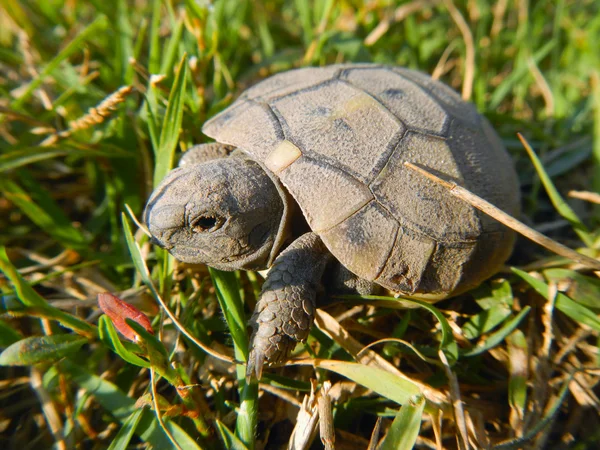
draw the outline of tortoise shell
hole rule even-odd
[[[406,160],[451,179],[511,214],[519,213],[519,186],[511,160],[489,122],[449,87],[419,72],[397,67],[366,64],[348,64],[294,70],[273,76],[247,90],[229,107],[204,125],[203,132],[219,142],[236,146],[276,175],[299,205],[311,229],[319,235],[329,250],[345,267],[358,276],[404,294],[429,298],[442,298],[465,290],[479,283],[499,269],[511,252],[514,236],[510,230],[450,194],[442,187],[403,166]]]

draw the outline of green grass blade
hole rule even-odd
[[[596,314],[584,306],[579,304],[560,292],[558,292],[556,296],[555,307],[557,309],[574,320],[578,323],[584,324],[589,326],[600,333],[600,319],[597,314]],[[547,299],[549,294],[549,286],[542,281],[538,280],[527,273],[516,268],[512,268],[512,271],[520,277],[536,290],[540,295]]]
[[[591,309],[596,312],[600,312],[600,279],[584,275],[578,272],[566,269],[555,268],[542,271],[544,276],[549,281],[553,281],[557,283],[562,282],[569,282],[569,287],[567,293],[568,296],[578,303]]]
[[[523,63],[517,67],[506,77],[503,80],[494,91],[492,95],[488,106],[488,110],[492,111],[498,108],[498,107],[509,93],[521,79],[529,73],[529,68],[527,64]],[[532,56],[533,61],[537,64],[548,55],[557,43],[557,40],[552,39],[541,48],[535,52]]]
[[[13,285],[19,299],[25,306],[40,307],[48,306],[46,300],[37,293],[21,276],[9,259],[5,247],[0,247],[0,269]]]
[[[128,418],[123,421],[123,425],[119,431],[115,436],[107,450],[127,450],[131,441],[132,437],[134,436],[135,432],[144,412],[144,409],[138,409],[131,414]]]
[[[159,126],[151,106],[151,102],[147,98],[145,103],[147,115],[147,120],[146,120],[153,150],[156,157],[159,147]]]
[[[59,67],[60,63],[73,54],[80,51],[85,41],[93,37],[107,27],[108,23],[106,16],[100,15],[89,25],[84,29],[50,61],[42,71],[34,78],[32,82],[28,84],[26,89],[11,104],[11,108],[17,110],[21,109],[25,103],[31,96],[36,89],[39,88],[48,76]]]
[[[520,330],[515,330],[507,339],[509,343],[508,350],[509,356],[510,372],[509,387],[508,391],[509,405],[514,409],[520,412],[522,418],[524,416],[527,405],[527,383],[526,368],[516,364],[512,362],[515,361],[519,364],[524,358],[520,355],[528,355],[528,345],[526,335]]]
[[[160,53],[161,49],[160,44],[160,38],[161,6],[162,0],[152,0],[152,16],[150,32],[150,39],[149,56],[148,69],[150,74],[158,74],[160,66]]]
[[[552,203],[560,215],[570,222],[574,230],[585,244],[589,247],[593,246],[594,240],[588,229],[572,209],[565,201],[556,188],[547,173],[542,163],[529,144],[524,138],[519,135],[522,143],[527,152],[546,191]]]
[[[462,329],[464,336],[468,339],[474,339],[483,334],[487,333],[506,320],[511,313],[510,309],[505,305],[499,304],[501,305],[496,305],[475,315],[471,316],[469,320],[463,325]]]
[[[49,194],[39,187],[35,181],[27,177],[22,179],[28,184],[31,192],[27,192],[16,183],[8,179],[0,179],[0,188],[3,192],[5,197],[21,209],[22,212],[26,215],[40,228],[66,247],[83,252],[87,252],[87,241],[80,231],[74,228],[70,220],[63,212]]]
[[[90,335],[94,335],[96,331],[94,327],[86,322],[72,315],[62,311],[49,305],[44,298],[39,295],[23,278],[8,258],[5,247],[0,247],[0,269],[13,285],[18,298],[23,305],[38,310],[39,316],[59,321],[63,326],[76,331],[81,334]]]
[[[235,345],[236,355],[236,359],[246,361],[248,356],[248,349],[249,343],[246,329],[247,323],[245,317],[243,303],[239,293],[239,284],[234,272],[227,272],[209,268],[209,272],[213,282],[221,308],[229,327]]]
[[[209,268],[210,273],[220,305],[226,320],[234,342],[235,359],[247,361],[249,345],[248,335],[246,329],[246,322],[242,300],[240,296],[240,287],[235,273],[221,271]],[[236,434],[249,449],[254,448],[255,436],[254,431],[257,423],[258,407],[258,387],[256,382],[246,383],[245,366],[238,365],[236,369],[238,382],[241,388],[240,397],[240,406],[236,426]]]
[[[405,302],[415,304],[433,314],[439,322],[441,327],[442,337],[439,348],[443,350],[455,342],[452,334],[452,330],[448,322],[440,310],[431,304],[421,300],[402,297],[403,298],[397,298],[382,296],[365,295],[367,296],[339,296],[339,298],[358,299],[377,300],[394,303]]]
[[[62,147],[60,148],[47,148],[36,146],[37,147],[23,148],[18,148],[8,153],[0,155],[0,173],[1,173],[41,161],[71,154],[77,154],[89,156],[89,153],[82,151]]]
[[[294,2],[298,13],[303,32],[303,40],[306,46],[311,42],[314,36],[313,31],[313,27],[312,23],[311,12],[312,8],[308,0],[295,0]]]
[[[183,115],[183,110],[186,84],[187,68],[187,56],[184,56],[181,61],[178,67],[173,85],[169,96],[167,110],[164,119],[159,142],[159,147],[156,158],[156,162],[154,174],[154,186],[156,187],[160,182],[173,167],[175,156],[175,152],[178,142]]]
[[[421,421],[426,399],[421,395],[412,398],[405,404],[401,407],[387,433],[386,437],[380,447],[380,450],[409,450],[413,449],[420,431]]]
[[[154,289],[150,274],[141,254],[141,251],[138,244],[135,240],[128,220],[125,213],[122,213],[121,216],[123,228],[129,252],[135,267],[145,284]]]
[[[164,53],[163,60],[160,69],[160,73],[168,75],[172,72],[175,61],[177,57],[177,53],[181,42],[182,33],[183,33],[184,24],[182,20],[178,20],[171,36],[165,52]]]
[[[419,387],[415,384],[411,382],[398,377],[391,373],[378,368],[356,363],[330,360],[319,360],[314,363],[316,367],[325,369],[342,375],[374,391],[388,399],[403,405],[409,402],[412,397],[421,394]]]
[[[507,336],[515,330],[531,309],[529,306],[526,306],[514,317],[506,322],[500,329],[486,338],[483,343],[471,349],[459,353],[464,357],[472,357],[484,353],[500,344]]]

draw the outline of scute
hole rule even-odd
[[[364,90],[376,98],[408,127],[421,130],[435,134],[443,134],[450,119],[444,110],[421,86],[407,78],[395,72],[381,68],[354,68],[345,70],[341,73],[340,78],[346,80],[355,86]]]
[[[358,211],[336,226],[320,234],[324,243],[344,264],[350,271],[364,279],[373,280],[378,276],[386,262],[395,240],[399,224],[377,202],[372,201]]]
[[[325,161],[349,173],[354,177],[367,183],[380,171],[387,158],[404,132],[404,127],[381,103],[363,91],[339,80],[334,80],[275,99],[270,105],[282,124],[286,138],[295,143],[306,156]]]
[[[388,257],[384,267],[375,281],[383,286],[396,291],[411,295],[418,291],[419,289],[422,276],[425,271],[436,248],[436,243],[431,239],[404,227],[400,226],[391,253]]]
[[[434,98],[454,117],[474,127],[479,126],[481,116],[480,116],[475,107],[471,104],[463,101],[459,94],[449,87],[423,73],[403,68],[394,67],[392,70],[406,78],[415,82],[425,89]]]
[[[481,231],[477,212],[467,204],[451,195],[445,188],[434,183],[404,166],[404,162],[408,161],[442,173],[460,183],[463,183],[462,168],[455,160],[445,139],[409,131],[391,156],[387,165],[370,187],[378,201],[398,219],[400,223],[433,239],[441,241],[455,241],[476,240]]]
[[[237,101],[231,106],[213,118],[204,125],[203,132],[209,136],[214,138],[219,142],[242,148],[260,161],[264,160],[280,143],[284,138],[279,122],[268,105],[258,103],[250,101]]]
[[[241,99],[252,99],[266,102],[280,96],[283,96],[313,86],[317,85],[325,81],[332,79],[339,69],[336,65],[322,68],[303,68],[274,75],[248,89],[242,94]]]
[[[303,156],[278,174],[281,180],[294,196],[301,208],[311,228],[318,233],[336,225],[360,209],[374,198],[368,187],[341,170],[324,162]],[[310,180],[310,186],[305,185]]]

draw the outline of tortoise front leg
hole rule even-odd
[[[264,363],[268,365],[284,361],[289,355],[298,341],[304,341],[308,335],[314,319],[314,313],[317,293],[321,286],[321,280],[325,267],[331,256],[319,237],[310,231],[297,239],[277,257],[264,282],[261,295],[249,324],[253,327],[250,354],[247,365],[247,377],[260,379]]]
[[[212,160],[228,157],[231,152],[235,149],[235,147],[217,142],[212,143],[195,145],[184,152],[179,161],[178,167],[188,166],[196,164],[200,164]]]

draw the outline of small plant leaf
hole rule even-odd
[[[123,336],[131,341],[137,341],[137,334],[126,324],[125,320],[129,319],[139,324],[148,332],[154,334],[150,321],[146,315],[139,310],[128,303],[109,293],[107,292],[98,294],[98,304],[100,308],[112,321],[115,327]]]
[[[235,344],[236,356],[238,359],[247,360],[248,354],[248,337],[246,329],[246,323],[243,305],[239,292],[239,285],[235,273],[221,271],[210,268],[209,269],[219,302]]]
[[[14,343],[4,350],[0,356],[0,365],[9,366],[27,366],[43,362],[52,362],[76,351],[83,345],[89,341],[85,338],[74,334],[56,334],[47,336],[34,336],[23,339]]]
[[[126,348],[126,347],[120,340],[117,334],[117,331],[114,325],[108,316],[104,315],[100,317],[98,325],[99,336],[102,341],[103,342],[123,359],[131,364],[141,367],[148,368],[151,366],[150,362],[139,357],[132,351]]]

